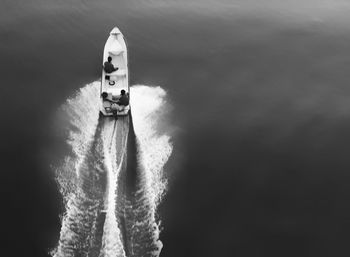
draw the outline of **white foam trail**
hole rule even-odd
[[[117,193],[117,183],[118,175],[122,166],[122,162],[116,164],[117,155],[116,134],[114,123],[116,122],[110,122],[106,121],[105,123],[103,136],[104,146],[104,154],[105,158],[104,162],[107,170],[108,176],[107,194],[105,206],[106,210],[106,217],[104,227],[104,231],[102,241],[102,247],[101,251],[100,256],[111,257],[126,257],[123,245],[121,239],[121,234],[115,214]],[[124,155],[126,151],[126,145],[124,145],[121,150]],[[122,156],[121,160],[125,159]]]
[[[91,237],[93,236],[90,230],[93,226],[93,218],[97,216],[97,214],[100,203],[99,201],[87,198],[84,193],[79,190],[69,200],[66,207],[67,208],[67,212],[62,221],[62,225],[60,235],[60,239],[58,247],[50,253],[55,257],[61,257],[76,256],[77,248],[81,251],[87,252],[89,247],[88,243]]]
[[[99,92],[100,82],[96,81],[89,84],[79,90],[74,97],[68,99],[66,103],[62,108],[67,116],[71,127],[70,129],[69,136],[67,142],[71,147],[74,154],[76,155],[75,170],[77,172],[77,176],[79,176],[78,172],[80,166],[93,138],[98,122],[100,100],[98,96]]]
[[[162,243],[159,239],[160,230],[159,225],[156,220],[156,213],[157,207],[166,188],[166,181],[163,175],[163,168],[171,154],[173,147],[170,141],[170,135],[158,135],[157,128],[161,119],[162,112],[165,107],[165,99],[166,93],[161,87],[152,87],[141,85],[136,85],[131,88],[131,98],[132,114],[135,134],[137,139],[138,149],[138,160],[139,166],[143,170],[142,177],[143,189],[147,197],[147,201],[150,208],[147,219],[143,222],[153,223],[153,238],[154,242],[158,247],[153,254],[158,257],[162,248]]]
[[[73,97],[69,98],[63,106],[59,110],[57,118],[63,122],[62,130],[68,130],[67,144],[71,147],[72,153],[66,155],[63,165],[55,170],[58,184],[65,203],[65,212],[62,217],[62,225],[60,233],[60,239],[57,248],[51,251],[51,255],[57,257],[75,256],[77,249],[88,248],[84,246],[89,242],[81,242],[83,238],[92,236],[87,229],[93,227],[94,219],[97,214],[101,200],[99,199],[92,199],[86,196],[81,187],[84,178],[80,178],[80,172],[87,172],[92,168],[87,165],[86,160],[95,156],[87,156],[92,144],[98,123],[99,107],[100,102],[98,96],[100,83],[96,81],[85,86],[77,91]],[[96,170],[100,169],[96,163]]]
[[[169,135],[157,135],[157,128],[163,108],[165,108],[165,100],[166,92],[160,87],[152,87],[140,85],[136,85],[131,88],[131,97],[132,113],[135,133],[139,147],[139,161],[146,171],[146,178],[145,183],[147,183],[150,195],[149,196],[153,203],[158,203],[166,187],[166,181],[163,175],[163,167],[170,156],[173,148]]]
[[[108,180],[105,202],[106,215],[103,227],[102,246],[100,250],[100,257],[126,257],[122,241],[122,236],[116,215],[117,199],[124,196],[118,196],[118,176],[126,160],[126,137],[117,136],[113,120],[105,118],[102,128],[101,138],[95,138],[95,143],[102,140],[101,151],[91,152],[91,147],[98,124],[99,106],[99,81],[87,85],[78,91],[76,95],[68,100],[62,108],[69,124],[69,134],[67,142],[72,147],[72,155],[67,155],[64,165],[57,170],[57,177],[66,205],[66,210],[62,222],[59,245],[51,254],[55,256],[74,256],[81,253],[80,248],[85,253],[89,252],[93,238],[91,229],[96,229],[96,219],[100,212],[102,196],[97,193],[90,195],[93,186],[89,184],[90,171],[107,172]],[[141,186],[139,190],[142,197],[140,210],[147,210],[142,220],[134,220],[133,229],[143,232],[141,228],[145,224],[151,225],[145,233],[152,233],[154,249],[153,256],[159,256],[162,246],[159,236],[160,232],[156,217],[157,207],[166,188],[166,181],[163,175],[163,167],[172,152],[172,146],[169,135],[158,135],[157,130],[161,116],[161,111],[165,106],[165,91],[159,87],[151,87],[138,85],[131,88],[131,100],[133,121],[138,147],[138,165],[141,170],[140,174]],[[102,167],[99,161],[104,157]],[[118,142],[123,137],[125,141]],[[135,206],[137,212],[139,207]],[[124,126],[124,130],[129,126]]]

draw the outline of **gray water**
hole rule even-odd
[[[3,198],[2,256],[48,256],[49,250],[57,246],[61,229],[60,215],[65,208],[51,166],[56,165],[67,155],[66,136],[57,117],[57,110],[78,90],[99,79],[103,45],[111,28],[117,25],[124,33],[129,46],[131,83],[162,87],[167,93],[167,100],[171,105],[158,131],[172,131],[174,150],[163,172],[168,179],[167,192],[159,208],[163,230],[160,236],[163,243],[162,256],[348,256],[349,206],[348,172],[350,164],[348,159],[350,122],[348,115],[350,110],[348,80],[350,61],[349,4],[345,1],[223,1],[67,1],[13,1],[3,0],[0,4],[0,65],[1,133],[3,137],[0,145],[3,166],[0,179]]]

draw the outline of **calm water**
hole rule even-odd
[[[45,1],[3,0],[0,4],[0,65],[1,133],[3,137],[0,145],[2,160],[1,184],[2,196],[2,256],[47,256],[48,250],[56,246],[60,230],[61,199],[50,165],[58,162],[64,153],[62,132],[57,127],[56,117],[57,109],[78,89],[99,78],[103,46],[111,28],[116,25],[123,31],[129,44],[131,84],[159,85],[167,91],[172,108],[164,122],[164,129],[173,130],[174,152],[164,171],[169,179],[168,192],[160,207],[159,214],[163,222],[162,240],[164,245],[161,256],[349,256],[350,202],[349,176],[350,128],[349,80],[350,68],[350,20],[348,16],[350,5],[345,1],[304,1],[297,4],[293,1],[240,1],[107,1],[73,0]]]

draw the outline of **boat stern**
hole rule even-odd
[[[129,114],[130,109],[130,105],[126,106],[120,106],[114,103],[111,103],[107,101],[104,101],[102,97],[101,98],[101,102],[100,113],[104,116],[116,116],[114,115],[121,116],[125,116]]]

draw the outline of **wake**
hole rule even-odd
[[[131,88],[131,115],[117,119],[99,117],[99,82],[95,82],[84,87],[72,98],[66,102],[61,111],[67,119],[69,134],[67,141],[71,149],[71,153],[67,155],[62,166],[56,170],[57,179],[65,206],[65,212],[62,217],[62,224],[58,246],[50,254],[55,257],[70,256],[159,256],[162,248],[162,243],[160,239],[160,221],[157,217],[157,207],[166,189],[166,181],[163,174],[163,168],[172,152],[171,137],[163,133],[159,135],[158,126],[162,115],[162,111],[166,105],[165,99],[166,95],[165,91],[159,87],[135,86]]]

